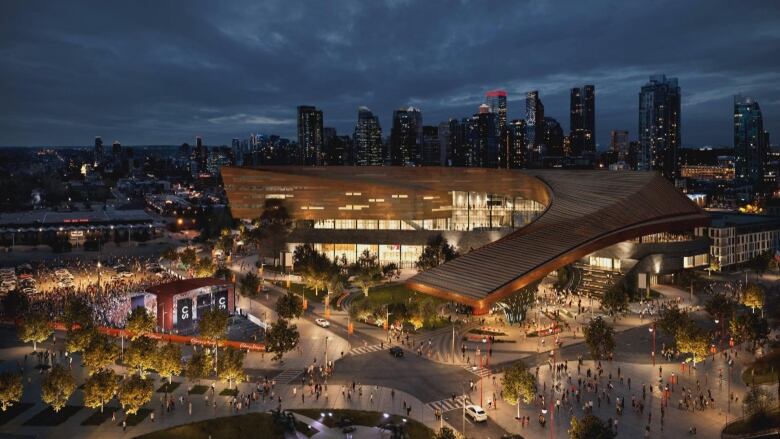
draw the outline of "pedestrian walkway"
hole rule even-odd
[[[348,354],[354,356],[366,354],[379,351],[381,350],[388,349],[390,346],[386,344],[385,345],[379,344],[374,345],[369,345],[351,349]]]
[[[491,375],[491,371],[489,368],[485,367],[482,368],[474,366],[468,365],[461,365],[464,369],[478,376],[479,377],[483,378],[487,377]]]
[[[290,370],[285,370],[280,373],[273,378],[277,384],[286,384],[290,383],[293,379],[297,378],[304,371],[297,369],[288,369]]]
[[[427,403],[427,406],[432,410],[441,410],[442,413],[445,412],[458,409],[462,409],[464,405],[463,396],[456,396],[456,399],[448,398],[438,401]],[[465,399],[465,405],[469,405],[472,403],[470,397],[466,396]]]

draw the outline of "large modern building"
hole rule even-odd
[[[710,225],[696,228],[696,236],[710,237],[711,241],[710,255],[718,264],[721,269],[748,262],[756,256],[763,253],[780,249],[780,218],[772,216],[739,214],[722,212],[712,212]]]
[[[329,257],[355,261],[364,250],[376,255],[381,263],[393,262],[404,268],[413,268],[429,238],[440,234],[457,247],[463,256],[411,278],[408,284],[415,290],[471,306],[478,313],[486,312],[491,304],[563,266],[576,263],[586,268],[635,276],[646,284],[659,276],[708,263],[709,238],[694,235],[694,228],[707,226],[710,217],[657,173],[631,172],[388,167],[365,169],[350,167],[288,167],[226,168],[221,171],[233,215],[246,220],[260,216],[266,199],[283,199],[297,223],[288,246],[309,243]]]
[[[526,136],[527,148],[530,160],[535,161],[540,160],[541,156],[544,131],[544,106],[539,96],[539,92],[535,90],[527,93],[526,98],[526,128],[527,132]]]
[[[318,165],[322,164],[323,128],[323,114],[321,110],[317,110],[314,106],[304,106],[298,106],[297,130],[298,128],[298,141],[301,157],[301,164],[308,165]]]
[[[382,164],[382,132],[378,117],[373,114],[367,107],[360,107],[358,110],[358,120],[354,132],[354,161],[359,166],[378,166]]]
[[[668,78],[664,75],[650,76],[649,82],[642,87],[639,96],[639,117],[638,130],[640,150],[638,161],[639,170],[651,170],[660,171],[664,177],[673,180],[679,176],[678,150],[681,146],[681,90],[678,84],[677,78]]]
[[[395,110],[393,113],[393,125],[391,130],[388,162],[392,165],[412,166],[420,163],[421,159],[422,123],[422,118],[421,111],[417,108],[411,107]]]
[[[572,88],[570,95],[570,128],[571,154],[577,156],[585,154],[595,154],[595,85],[584,85],[586,86]]]
[[[748,202],[760,197],[763,191],[765,169],[768,159],[769,146],[765,144],[765,133],[763,127],[762,113],[758,102],[748,97],[738,96],[734,96],[734,146],[735,168],[735,188],[740,200]]]

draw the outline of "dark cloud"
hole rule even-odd
[[[772,1],[552,1],[548,2],[358,1],[303,2],[281,1],[180,2],[182,1],[82,2],[33,1],[0,3],[0,145],[88,144],[95,134],[127,144],[180,143],[201,134],[209,144],[228,143],[232,137],[246,137],[251,132],[277,133],[295,138],[295,105],[312,103],[325,111],[325,123],[346,134],[352,131],[358,106],[367,105],[380,115],[383,127],[389,128],[392,109],[411,104],[422,107],[425,122],[434,124],[451,117],[464,117],[474,112],[488,89],[503,87],[510,92],[509,118],[524,117],[524,91],[539,89],[548,114],[568,126],[568,88],[585,83],[596,84],[598,143],[606,146],[610,129],[627,129],[636,136],[638,88],[655,72],[678,77],[683,90],[683,139],[686,146],[731,144],[732,94],[743,93],[761,102],[767,129],[780,133],[780,3]]]

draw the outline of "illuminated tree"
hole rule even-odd
[[[226,311],[215,307],[207,309],[200,313],[198,321],[198,325],[200,336],[209,340],[215,342],[224,338],[226,334],[229,320],[229,316]]]
[[[84,385],[84,405],[94,409],[100,408],[102,414],[104,405],[112,399],[117,392],[119,385],[120,378],[110,368],[96,373],[88,378]]]
[[[119,392],[119,400],[123,408],[128,415],[136,414],[143,406],[151,400],[154,390],[152,381],[144,379],[139,375],[133,375],[122,383]]]
[[[590,350],[592,358],[595,360],[606,357],[614,351],[615,344],[614,335],[614,329],[601,317],[596,317],[590,321],[584,329],[585,340]]]
[[[187,363],[185,369],[185,374],[188,379],[196,382],[202,379],[206,379],[210,377],[213,370],[213,366],[214,360],[212,355],[204,351],[206,350],[200,350],[192,355],[191,359]]]
[[[524,320],[528,310],[533,304],[536,298],[539,283],[537,282],[523,288],[502,301],[506,306],[506,314],[509,324],[518,323]]]
[[[97,330],[91,326],[81,327],[75,329],[69,329],[66,335],[66,350],[70,353],[83,352],[90,344],[92,340],[97,334]]]
[[[171,382],[173,376],[180,374],[183,368],[182,359],[182,351],[180,346],[171,343],[161,345],[156,351],[155,354],[154,369],[163,377],[167,378],[169,383]]]
[[[518,415],[519,418],[519,405],[522,400],[526,404],[532,404],[537,395],[537,384],[534,375],[530,373],[523,363],[517,363],[507,369],[502,380],[503,398],[510,404],[517,405]]]
[[[120,354],[120,350],[118,346],[110,340],[108,336],[98,333],[93,338],[83,353],[83,360],[90,375],[114,365]]]
[[[222,352],[218,359],[218,370],[219,378],[228,382],[230,388],[232,388],[232,382],[241,382],[245,376],[243,368],[243,363],[246,353],[245,351],[237,349],[229,348]]]
[[[425,271],[440,265],[457,257],[458,253],[454,246],[450,245],[446,239],[440,233],[436,236],[429,238],[418,260],[415,264],[418,271]]]
[[[125,328],[128,333],[131,341],[154,331],[156,327],[155,317],[142,306],[140,306],[133,309],[128,316]]]
[[[704,359],[708,354],[709,340],[705,333],[692,321],[678,329],[676,336],[677,347],[682,352],[692,353],[693,357],[693,362],[695,366],[697,359]]]
[[[74,379],[69,370],[59,364],[55,364],[49,373],[44,376],[41,387],[43,402],[51,406],[54,411],[58,412],[66,405],[69,398],[72,394],[76,387]]]
[[[593,415],[587,415],[580,419],[575,416],[572,417],[570,427],[568,431],[570,439],[614,439],[617,435],[608,423]]]
[[[23,393],[22,375],[9,372],[0,373],[0,410],[5,411],[10,407],[21,400]]]
[[[22,341],[27,342],[32,342],[34,347],[34,351],[37,351],[37,344],[43,342],[49,338],[53,332],[53,330],[50,326],[50,319],[45,315],[41,313],[34,313],[26,315],[19,329],[19,336]]]
[[[765,296],[764,288],[757,284],[753,283],[748,283],[743,292],[742,299],[742,303],[753,310],[762,308],[764,306]]]
[[[284,319],[279,319],[276,323],[272,324],[270,329],[266,332],[266,350],[274,354],[273,360],[276,361],[282,358],[283,354],[293,349],[297,344],[299,340],[299,334],[296,325],[289,325],[288,321]]]
[[[140,376],[143,377],[145,373],[146,369],[153,369],[155,365],[156,342],[150,338],[142,336],[131,342],[125,352],[124,360],[131,368],[137,368]]]

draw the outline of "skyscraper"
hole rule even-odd
[[[465,118],[461,121],[452,117],[448,122],[449,128],[449,135],[448,156],[447,161],[449,166],[458,167],[464,167],[469,165],[469,147],[466,136],[467,130],[467,123],[469,123],[470,118]]]
[[[94,146],[94,161],[95,163],[99,163],[102,161],[103,157],[103,144],[102,139],[99,135],[95,137]]]
[[[543,142],[545,146],[544,155],[547,156],[554,156],[559,157],[563,156],[563,147],[564,139],[563,130],[560,124],[556,119],[549,117],[544,117],[544,131]]]
[[[571,155],[578,156],[595,153],[595,86],[586,84],[583,88],[577,87],[571,89],[570,100],[570,127]]]
[[[498,115],[498,124],[497,128],[499,137],[499,167],[508,168],[509,144],[509,135],[507,127],[507,92],[504,90],[493,90],[486,93],[486,104],[490,107],[490,111]]]
[[[526,123],[524,119],[512,120],[508,125],[509,139],[510,144],[509,149],[509,164],[510,168],[516,169],[525,167],[527,163]]]
[[[471,166],[482,167],[489,167],[493,168],[498,167],[499,161],[499,147],[498,114],[492,112],[490,108],[486,103],[479,107],[479,112],[473,116],[472,120],[475,126],[471,131]]]
[[[354,156],[355,163],[359,166],[377,166],[382,165],[382,130],[378,118],[367,107],[360,107],[358,110],[358,120],[354,132]]]
[[[422,123],[422,118],[420,110],[414,107],[410,107],[396,110],[393,113],[393,125],[391,130],[389,154],[388,160],[391,165],[413,166],[420,163],[421,159]]]
[[[768,136],[764,132],[762,113],[758,102],[750,98],[737,95],[734,99],[734,144],[735,166],[735,185],[739,196],[742,201],[752,201],[763,193],[763,187],[765,168],[768,157],[768,146],[765,141]]]
[[[638,161],[639,170],[658,170],[666,178],[673,180],[679,175],[678,149],[681,143],[680,133],[681,101],[681,93],[677,78],[668,78],[664,75],[655,75],[650,77],[649,82],[642,87],[639,96],[639,118],[638,131],[640,150]]]
[[[422,157],[421,164],[425,166],[441,166],[440,155],[441,147],[439,135],[439,130],[437,126],[422,126]]]
[[[440,166],[451,166],[448,160],[450,155],[450,140],[451,136],[450,131],[450,122],[449,121],[445,122],[441,122],[438,126],[439,152],[439,162]]]
[[[610,151],[617,161],[626,161],[628,154],[629,141],[628,136],[628,130],[611,130]]]
[[[112,144],[112,156],[116,159],[120,157],[121,155],[121,144],[118,140],[114,140]]]
[[[303,105],[297,107],[298,111],[297,127],[298,129],[298,142],[303,165],[318,165],[322,164],[323,124],[323,114],[321,110],[317,110],[314,106],[307,106]]]
[[[526,129],[527,131],[526,140],[528,147],[527,149],[530,154],[529,160],[540,160],[541,156],[544,133],[544,107],[539,95],[538,91],[535,90],[527,93],[526,100]]]

